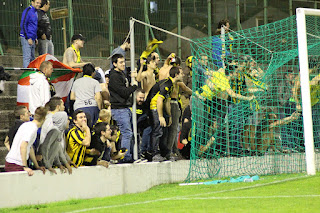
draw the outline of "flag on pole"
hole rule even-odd
[[[50,78],[51,82],[55,88],[56,92],[56,96],[61,97],[65,101],[71,89],[74,79],[75,74],[81,72],[81,69],[77,68],[72,68],[62,63],[55,57],[49,54],[45,54],[38,57],[33,61],[29,64],[28,68],[35,68],[39,70],[40,66],[43,61],[49,61],[52,63],[54,70]],[[20,77],[18,82],[17,91],[17,105],[24,105],[29,108],[30,79],[30,75],[36,73],[37,71],[30,70],[32,71],[25,71]]]

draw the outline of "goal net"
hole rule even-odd
[[[194,39],[191,44],[193,59],[193,65],[192,76],[193,80],[192,119],[191,164],[187,181],[217,177],[245,175],[260,175],[301,172],[306,170],[303,119],[299,69],[299,61],[296,16],[292,16],[286,19],[258,27],[239,31],[227,31],[218,35],[206,38]],[[306,16],[306,23],[310,89],[314,144],[316,153],[320,147],[320,83],[319,69],[320,51],[320,18],[315,16]]]

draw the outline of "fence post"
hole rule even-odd
[[[4,55],[1,43],[0,44],[0,54],[3,56]]]
[[[109,43],[110,57],[114,48],[113,30],[113,15],[112,4],[112,0],[108,0],[108,10],[109,18],[108,16],[109,22]]]
[[[289,0],[289,15],[292,16],[293,15],[292,4],[292,0]]]
[[[148,0],[144,0],[144,18],[145,18],[144,20],[147,24],[149,20],[148,17]],[[145,25],[145,37],[146,45],[148,45],[149,39],[149,27]]]
[[[178,35],[181,35],[181,0],[177,0],[177,11],[178,27]],[[177,38],[178,40],[177,39],[178,43],[178,56],[181,57],[181,39],[179,38]]]
[[[73,13],[72,0],[68,0],[68,5],[69,21],[69,32],[70,42],[71,40],[71,39],[74,34],[73,18]]]
[[[241,30],[240,17],[240,0],[237,0],[236,3],[236,15],[237,29],[238,31]]]
[[[138,159],[138,151],[137,132],[137,123],[136,104],[136,92],[134,92],[133,95],[132,115],[133,132],[134,140],[133,155],[133,159],[136,160]],[[135,68],[135,50],[134,25],[135,23],[133,19],[131,18],[129,22],[129,31],[131,32],[130,37],[130,54],[131,70],[134,70]],[[131,77],[132,81],[132,82],[136,79],[133,77]]]
[[[212,34],[211,30],[212,31],[211,27],[212,25],[211,7],[211,0],[208,0],[207,3],[208,3],[207,8],[208,6],[208,36],[210,37]]]
[[[267,0],[264,0],[264,25],[267,25],[268,24],[267,9],[268,5],[267,7]]]

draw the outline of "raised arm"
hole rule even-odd
[[[237,99],[242,100],[250,101],[254,99],[256,97],[254,96],[248,96],[250,97],[239,95],[241,94],[237,94],[231,89],[227,89],[226,91],[228,94],[230,96]]]
[[[301,114],[300,113],[296,111],[297,112],[295,112],[290,116],[277,121],[269,125],[271,126],[268,127],[273,128],[277,126],[280,126],[285,125],[293,121],[298,119]]]
[[[141,65],[136,78],[137,81],[140,82],[146,77],[146,73],[142,71],[143,69],[143,64],[144,60],[142,59],[140,59],[140,65]]]
[[[192,90],[188,87],[186,86],[184,82],[178,82],[177,84],[181,89],[187,93],[187,94],[192,95]]]

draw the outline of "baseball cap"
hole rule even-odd
[[[81,34],[76,34],[72,36],[71,42],[75,41],[73,40],[78,40],[79,39],[85,41],[86,38]]]

